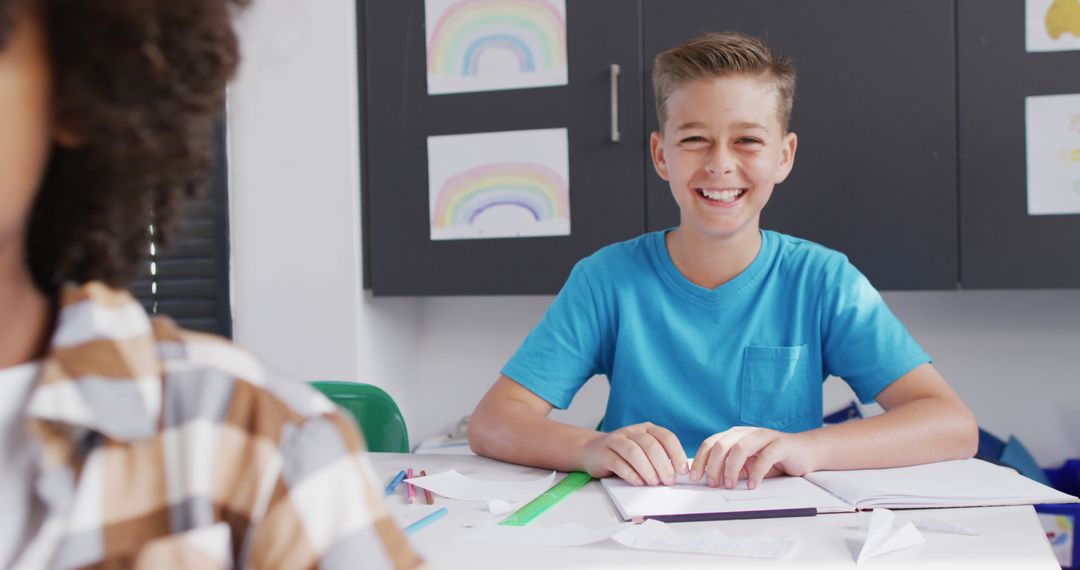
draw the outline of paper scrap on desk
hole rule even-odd
[[[539,479],[520,481],[508,481],[477,479],[463,475],[453,469],[424,477],[412,477],[404,481],[451,499],[490,501],[496,499],[511,502],[529,500],[544,492],[552,485],[556,475],[555,471]]]
[[[498,499],[493,499],[488,501],[488,509],[491,515],[498,516],[508,514],[517,510],[526,504],[526,501],[521,501],[511,502]]]
[[[691,533],[676,533],[667,524],[650,518],[642,524],[629,527],[616,534],[611,538],[624,545],[636,549],[746,557],[775,559],[787,556],[801,540],[797,536],[784,539],[779,539],[771,535],[760,535],[732,538],[715,528]]]
[[[469,529],[458,536],[463,540],[480,543],[491,544],[516,545],[560,546],[582,546],[606,540],[614,534],[627,527],[629,523],[612,526],[607,528],[593,529],[587,528],[577,523],[566,523],[561,525],[551,526],[530,525],[526,526],[486,526]]]
[[[929,532],[936,532],[956,534],[972,536],[977,536],[980,534],[972,528],[965,527],[939,519],[924,515],[915,518],[912,522],[918,529]]]
[[[895,514],[888,509],[874,508],[872,513],[866,540],[857,558],[857,563],[861,563],[867,559],[898,550],[919,545],[926,541],[913,523],[909,522],[896,531],[894,527]]]

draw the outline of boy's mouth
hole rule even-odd
[[[731,204],[742,198],[747,193],[747,188],[733,188],[723,189],[701,188],[695,188],[695,192],[707,200],[720,203]]]

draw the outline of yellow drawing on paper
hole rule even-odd
[[[1080,39],[1080,0],[1054,0],[1047,12],[1045,22],[1047,31],[1051,38],[1056,39],[1068,32]]]

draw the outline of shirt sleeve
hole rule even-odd
[[[300,424],[287,424],[280,443],[281,469],[272,489],[264,516],[253,521],[244,567],[265,568],[289,567],[409,569],[427,567],[410,546],[404,534],[394,523],[376,485],[377,476],[368,458],[362,438],[354,422],[338,411],[307,418]]]
[[[541,321],[533,330],[503,368],[501,372],[559,409],[565,409],[583,384],[596,373],[604,373],[601,355],[605,353],[604,347],[610,344],[610,336],[600,316],[601,308],[597,302],[596,293],[583,261],[578,263]]]
[[[931,360],[889,308],[880,294],[863,275],[843,256],[839,254],[837,262],[823,285],[824,296],[822,321],[825,371],[845,380],[863,403],[869,403],[885,388],[897,379],[918,366]]]

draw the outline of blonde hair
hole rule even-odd
[[[699,36],[655,56],[652,76],[659,127],[662,131],[667,119],[667,103],[673,93],[684,84],[695,81],[713,79],[734,74],[753,76],[762,76],[773,84],[777,93],[778,107],[777,112],[783,132],[788,130],[792,111],[796,79],[796,71],[792,60],[771,50],[758,38],[738,32],[713,32]]]

